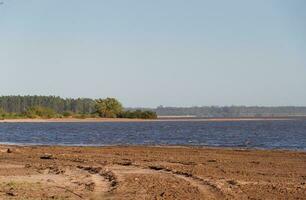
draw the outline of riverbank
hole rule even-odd
[[[85,119],[79,118],[54,118],[46,119],[38,118],[30,119],[32,118],[16,119],[4,119],[0,120],[0,123],[33,123],[54,122],[62,122],[66,123],[73,122],[138,122],[159,121],[197,121],[210,122],[241,121],[274,121],[287,120],[306,119],[306,118],[298,117],[289,117],[267,118],[269,117],[263,118],[210,118],[176,118],[160,117],[162,118],[154,119],[141,119],[119,118],[83,118]]]
[[[119,118],[83,118],[85,119],[79,118],[56,118],[44,119],[38,118],[34,119],[27,118],[23,119],[6,119],[0,120],[0,123],[34,123],[59,122],[67,123],[80,122],[134,122],[149,121],[146,119],[137,119]]]
[[[306,152],[231,149],[213,148],[179,147],[146,147],[142,146],[134,147],[62,147],[54,146],[50,147],[42,146],[25,147],[0,145],[0,199],[142,199],[250,199],[306,199]]]

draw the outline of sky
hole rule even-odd
[[[175,106],[233,105],[284,106],[306,106],[306,0],[234,0],[230,1],[226,0],[116,0],[112,1],[104,0],[2,0],[0,7],[0,95],[54,95],[64,97],[86,97],[93,98],[116,97],[126,106],[138,107]]]

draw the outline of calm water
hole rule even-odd
[[[306,150],[306,120],[293,120],[291,121],[257,121],[223,122],[198,122],[194,121],[180,122],[124,122],[102,123],[0,123],[0,143],[19,144],[66,145],[130,145],[190,145],[211,146],[234,147],[260,148],[269,149],[293,149]]]

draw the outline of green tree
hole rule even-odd
[[[123,107],[122,105],[117,99],[113,98],[108,98],[104,99],[100,99],[96,100],[96,106],[95,104],[96,111],[99,115],[100,117],[111,118],[115,118],[119,116],[123,111]]]

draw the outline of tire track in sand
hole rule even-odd
[[[198,188],[201,194],[207,198],[205,199],[223,199],[226,197],[225,196],[219,188],[214,184],[207,180],[190,176],[186,174],[175,173],[175,172],[162,168],[153,168],[155,167],[147,168],[143,168],[139,166],[131,165],[127,166],[121,165],[114,165],[108,167],[108,170],[112,171],[118,178],[120,182],[124,182],[124,177],[125,175],[138,174],[151,174],[166,175],[164,174],[170,175],[178,179],[179,179],[183,180],[187,182],[192,186]]]
[[[114,199],[114,196],[110,193],[116,188],[117,184],[117,179],[111,171],[105,170],[105,169],[101,167],[85,166],[78,166],[77,168],[81,169],[86,172],[89,173],[93,184],[90,186],[94,187],[92,189],[92,193],[89,199],[92,200],[109,200]]]

